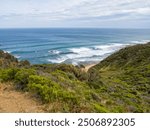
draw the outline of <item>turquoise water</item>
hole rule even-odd
[[[114,52],[114,51],[118,50],[123,47],[129,45],[143,43],[150,41],[150,30],[146,29],[0,29],[0,49],[4,50],[16,56],[20,60],[28,59],[32,64],[41,63],[62,63],[62,62],[75,64],[83,63],[87,63],[85,62],[91,63],[98,62]]]

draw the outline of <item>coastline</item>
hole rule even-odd
[[[91,62],[98,62],[102,60],[116,51],[117,51],[127,46],[144,43],[148,42],[150,40],[149,36],[150,32],[145,30],[139,30],[133,31],[132,29],[127,31],[128,30],[123,30],[121,29],[120,31],[109,29],[111,30],[100,29],[97,30],[93,29],[89,30],[85,29],[78,30],[78,28],[76,31],[71,29],[58,29],[57,31],[54,29],[42,29],[44,30],[39,29],[35,30],[33,29],[11,30],[7,29],[5,34],[1,30],[2,38],[0,42],[0,49],[8,52],[16,57],[20,60],[28,60],[33,64],[56,64],[63,63],[76,65],[85,64],[94,64]],[[21,33],[23,37],[18,37],[19,33]],[[52,32],[53,35],[49,36]],[[132,37],[129,40],[128,37]],[[112,32],[111,34],[108,32]],[[30,36],[28,35],[30,32]],[[9,34],[11,35],[6,35]]]

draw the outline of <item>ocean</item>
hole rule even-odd
[[[20,60],[29,60],[32,64],[55,63],[67,63],[76,65],[81,64],[86,64],[97,63],[111,54],[120,49],[126,46],[131,45],[143,43],[150,41],[150,29],[93,29],[88,28],[84,29],[74,28],[70,29],[60,28],[49,28],[47,29],[0,29],[0,49],[8,52],[14,55]]]

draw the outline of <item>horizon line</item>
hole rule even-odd
[[[1,29],[148,29],[149,31],[150,28],[134,28],[126,27],[128,28],[116,27],[3,27],[5,28],[1,27],[0,28]]]

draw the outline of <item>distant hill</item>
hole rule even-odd
[[[38,100],[43,102],[44,110],[46,112],[150,112],[150,43],[145,44],[132,46],[130,46],[122,49],[108,57],[95,66],[90,69],[87,73],[83,71],[78,67],[72,65],[60,64],[50,64],[32,65],[27,61],[19,61],[13,56],[0,50],[0,82],[6,83],[7,82],[11,82],[15,84],[14,87],[22,91],[27,91],[34,95]]]

